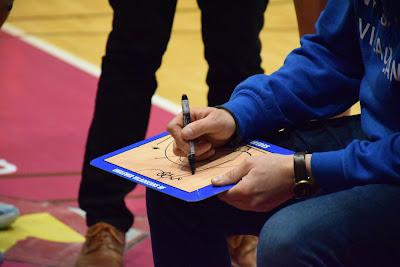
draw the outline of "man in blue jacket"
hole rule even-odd
[[[201,108],[191,110],[193,122],[183,128],[181,114],[173,119],[168,128],[175,140],[174,153],[186,157],[189,148],[188,140],[197,139],[196,156],[206,158],[214,154],[216,148],[229,142],[240,142],[259,137],[297,152],[292,156],[272,154],[251,158],[223,176],[212,179],[212,183],[217,186],[235,183],[234,187],[216,197],[197,203],[187,203],[151,190],[146,193],[155,266],[231,266],[225,237],[234,234],[254,234],[260,237],[256,260],[259,266],[393,266],[400,262],[400,153],[400,3],[395,0],[331,0],[317,23],[317,34],[303,37],[300,48],[289,54],[282,68],[271,75],[254,75],[237,86],[229,101],[219,108]],[[361,105],[361,115],[335,119],[327,119],[344,111],[358,101]]]

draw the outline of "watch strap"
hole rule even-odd
[[[298,182],[302,180],[309,180],[309,178],[307,174],[306,164],[305,157],[306,153],[304,152],[296,152],[293,157],[294,161],[294,168],[295,182]]]

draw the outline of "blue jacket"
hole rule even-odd
[[[362,130],[369,137],[368,141],[355,140],[344,149],[336,151],[313,153],[311,165],[312,172],[321,187],[330,190],[339,190],[361,184],[376,183],[400,183],[400,22],[390,21],[376,7],[373,0],[337,0],[329,2],[317,23],[317,34],[304,36],[301,41],[301,47],[290,53],[281,68],[271,75],[254,75],[237,86],[229,102],[223,105],[234,115],[239,127],[239,134],[242,139],[254,138],[285,127],[296,127],[312,119],[328,118],[341,113],[358,101],[361,105],[361,118]]]

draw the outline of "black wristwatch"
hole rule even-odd
[[[296,199],[301,199],[309,197],[315,192],[315,184],[311,177],[309,177],[307,173],[305,157],[306,153],[304,152],[296,152],[293,157],[294,161],[294,172],[295,178],[294,176],[295,183],[293,188],[293,192]]]

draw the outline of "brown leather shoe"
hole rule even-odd
[[[258,241],[258,237],[249,235],[237,235],[228,237],[228,246],[230,254],[232,261],[232,267],[256,267],[256,253]]]
[[[111,225],[103,222],[99,222],[88,229],[86,236],[86,240],[76,262],[76,267],[123,267],[123,255],[125,243],[125,234],[120,231]]]

